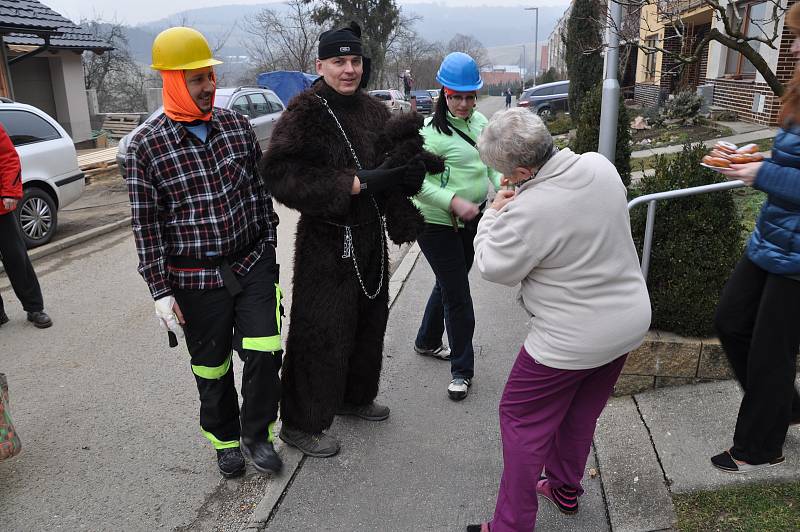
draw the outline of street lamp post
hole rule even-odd
[[[620,86],[618,79],[619,49],[619,36],[617,32],[621,26],[622,14],[622,6],[619,1],[609,0],[608,5],[609,25],[607,29],[607,48],[605,60],[605,78],[602,88],[602,96],[598,151],[610,161],[614,163],[616,150]]]
[[[522,65],[520,71],[521,76],[522,80],[522,89],[524,92],[525,88],[525,79],[526,59],[527,61],[526,54],[526,47],[524,43],[522,46]]]
[[[535,26],[534,45],[534,49],[533,53],[534,57],[533,80],[533,85],[536,86],[536,80],[538,69],[538,11],[539,7],[529,7],[524,10],[535,11]]]

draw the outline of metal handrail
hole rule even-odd
[[[635,207],[644,203],[648,204],[644,243],[642,252],[641,267],[644,279],[647,280],[649,268],[652,245],[655,217],[656,203],[660,200],[672,199],[691,196],[706,193],[722,191],[740,188],[746,186],[745,183],[739,180],[731,181],[656,193],[640,196],[631,200],[628,204],[629,211]]]

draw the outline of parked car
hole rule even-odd
[[[520,97],[517,103],[518,107],[525,107],[538,114],[543,118],[547,119],[559,112],[569,112],[568,103],[569,81],[565,80],[539,85],[525,90]]]
[[[402,113],[411,112],[411,106],[409,102],[405,101],[403,94],[399,90],[393,89],[386,90],[375,90],[369,91],[370,95],[384,102],[392,113]]]
[[[440,90],[428,89],[427,91],[431,97],[434,108],[437,105],[440,93]]]
[[[14,212],[19,223],[26,246],[31,248],[48,243],[57,231],[58,223],[58,211],[80,198],[85,189],[85,177],[79,166],[73,140],[57,121],[36,107],[3,99],[0,103],[0,122],[8,134],[19,155],[22,169],[23,197]]]
[[[432,113],[433,109],[433,101],[428,91],[424,90],[415,90],[410,93],[416,98],[416,105],[417,111],[424,114],[428,114]]]
[[[257,137],[262,151],[266,151],[274,125],[285,109],[284,105],[276,94],[269,89],[245,87],[237,88],[218,88],[215,93],[214,107],[234,110],[248,117]],[[159,108],[134,130],[120,139],[116,159],[121,176],[126,177],[125,159],[131,138],[148,122],[163,114],[163,106]]]

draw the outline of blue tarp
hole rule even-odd
[[[275,92],[285,105],[298,93],[309,87],[319,76],[315,74],[308,74],[297,71],[275,71],[259,74],[257,78],[257,84],[261,87],[268,88]]]

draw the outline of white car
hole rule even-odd
[[[387,90],[373,90],[369,91],[370,95],[384,102],[384,103],[392,113],[411,113],[411,104],[405,100],[403,95],[399,90],[393,89],[389,89]]]
[[[277,95],[272,90],[255,87],[241,87],[237,88],[216,88],[214,106],[233,110],[247,117],[256,135],[262,152],[266,150],[275,124],[285,110],[285,106]],[[159,107],[146,120],[130,133],[120,139],[116,159],[119,171],[124,179],[126,175],[126,165],[125,160],[129,143],[134,134],[142,128],[144,124],[163,114],[163,107]]]
[[[58,211],[80,198],[85,188],[85,177],[79,166],[73,141],[66,131],[50,116],[35,107],[2,99],[0,103],[0,121],[17,150],[22,166],[23,197],[15,211],[27,247],[31,248],[45,244],[51,240],[57,229],[58,221]]]

